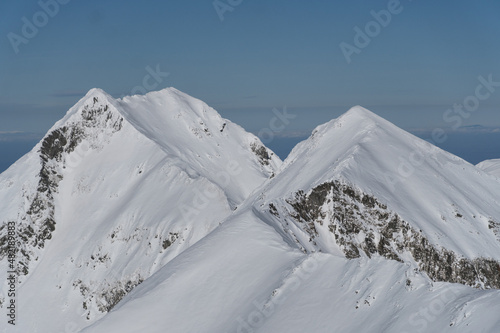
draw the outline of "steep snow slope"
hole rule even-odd
[[[500,177],[500,159],[494,159],[490,160],[487,160],[475,165],[479,168],[488,173],[497,177]]]
[[[114,309],[102,319],[81,332],[85,333],[118,332],[123,333],[146,332],[150,333],[171,332],[325,332],[495,332],[500,322],[498,318],[500,292],[496,290],[482,291],[457,284],[434,283],[405,264],[387,260],[377,255],[369,259],[365,257],[350,260],[336,255],[317,253],[308,255],[293,249],[267,225],[255,216],[247,206],[241,213],[235,215],[209,235],[169,263],[133,291]]]
[[[362,108],[354,108],[342,117],[318,128],[311,138],[294,149],[278,174],[263,185],[220,227],[169,263],[132,292],[108,315],[83,331],[89,333],[116,331],[123,332],[407,332],[496,332],[500,323],[498,318],[500,291],[479,289],[498,288],[498,243],[494,221],[500,217],[498,210],[499,186],[491,183],[491,177],[465,162],[418,139]],[[400,157],[416,159],[420,153],[421,157],[414,173],[402,175],[398,172]],[[392,192],[390,178],[397,191]],[[434,281],[456,281],[462,284]]]
[[[118,105],[127,119],[146,136],[159,144],[164,151],[171,156],[175,156],[192,168],[186,172],[194,171],[194,178],[200,175],[211,180],[226,192],[232,207],[243,201],[262,180],[262,175],[272,176],[282,162],[254,136],[246,132],[239,126],[223,118],[213,109],[201,101],[193,98],[173,88],[158,92],[152,92],[145,96],[138,95],[124,98],[118,101]],[[217,173],[222,165],[242,171],[222,174]],[[258,158],[248,159],[250,149]],[[165,109],[173,111],[167,114],[160,111]],[[193,143],[193,136],[199,139]],[[191,136],[185,133],[191,132]]]
[[[93,89],[60,120],[34,149],[0,176],[1,258],[7,254],[7,222],[15,222],[17,233],[17,260],[20,265],[20,284],[18,288],[18,332],[59,332],[83,328],[110,310],[131,290],[173,258],[213,230],[256,187],[275,172],[281,161],[254,136],[221,117],[204,103],[174,89],[117,100],[98,89]],[[0,299],[4,304],[8,299],[4,285]],[[7,271],[6,261],[2,259],[1,270]]]
[[[219,117],[208,106],[173,89],[158,93],[115,100],[98,90],[91,91],[44,139],[38,147],[0,177],[1,222],[15,221],[22,238],[17,241],[26,251],[17,255],[28,271],[19,290],[19,332],[338,332],[348,331],[403,332],[495,332],[500,322],[498,318],[500,291],[479,289],[498,288],[499,184],[483,171],[410,135],[359,106],[338,119],[317,128],[310,139],[298,145],[283,164],[254,137]],[[3,202],[8,198],[15,198],[11,206]]]
[[[361,251],[368,255],[377,253],[396,260],[413,262],[436,280],[458,282],[475,286],[500,288],[500,184],[474,166],[408,133],[361,107],[355,107],[339,118],[317,128],[309,139],[301,143],[291,152],[278,176],[268,182],[259,206],[272,215],[278,230],[294,242],[310,251],[319,250],[334,253],[342,252],[349,258],[359,257]]]

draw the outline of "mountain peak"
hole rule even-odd
[[[364,117],[370,117],[377,116],[373,112],[359,105],[357,105],[352,107],[343,115],[357,116]]]
[[[47,294],[32,302],[22,304],[22,313],[32,313],[33,317],[22,322],[19,332],[46,331],[54,332],[65,330],[58,322],[42,322],[56,306],[43,306],[38,303],[48,298],[58,305],[68,301],[67,306],[81,311],[68,311],[64,322],[76,322],[81,328],[100,318],[117,304],[124,295],[168,262],[219,226],[256,188],[278,171],[281,160],[254,135],[225,119],[205,103],[173,88],[147,94],[115,99],[101,89],[94,88],[80,99],[23,160],[0,177],[0,240],[6,240],[9,235],[7,225],[15,224],[19,240],[16,260],[19,268],[19,280],[28,295],[37,293],[32,289],[43,289]],[[47,267],[58,267],[63,280],[48,278]],[[7,243],[0,241],[0,260],[8,253]],[[7,271],[6,260],[1,260],[0,269]],[[51,288],[39,287],[47,281]],[[34,329],[31,323],[41,325]],[[3,288],[0,295],[7,295]]]
[[[296,146],[284,165],[257,137],[222,117],[204,102],[170,87],[161,91],[115,99],[100,89],[91,89],[66,115],[66,121],[45,136],[35,149],[0,178],[0,240],[10,240],[13,225],[17,234],[16,257],[22,294],[36,296],[19,300],[19,312],[28,316],[16,326],[18,332],[60,332],[68,323],[81,332],[138,331],[160,332],[165,326],[175,332],[196,331],[287,331],[360,330],[371,325],[379,330],[398,332],[405,329],[413,315],[445,293],[453,290],[457,296],[441,298],[444,313],[432,323],[434,330],[485,331],[483,327],[464,327],[474,322],[468,314],[490,320],[494,333],[498,311],[498,291],[467,290],[465,286],[500,289],[500,232],[499,183],[475,167],[402,130],[359,105],[338,118],[317,128],[310,138]],[[310,310],[303,317],[316,316],[319,320],[297,321],[296,314],[307,303]],[[8,257],[11,245],[0,241],[0,259]],[[1,260],[0,269],[8,271],[9,260]],[[9,286],[5,285],[0,294],[6,296]],[[273,312],[268,321],[263,315]],[[188,320],[195,314],[198,321]]]
[[[99,103],[100,104],[113,104],[116,100],[109,94],[102,89],[98,88],[92,88],[85,94],[75,106],[81,107],[85,105],[93,106]]]
[[[49,133],[55,129],[59,128],[63,126],[70,121],[76,117],[78,118],[84,108],[92,108],[97,106],[101,106],[103,107],[111,105],[116,106],[116,100],[110,95],[103,90],[99,88],[92,88],[72,107],[68,110],[64,117],[55,124],[49,131]]]
[[[84,98],[88,98],[96,96],[96,97],[103,96],[111,97],[110,95],[106,93],[103,89],[99,88],[91,88],[87,93]]]
[[[480,191],[494,193],[499,184],[492,184],[491,179],[478,172],[477,168],[457,157],[399,128],[388,121],[361,107],[354,107],[340,117],[316,129],[308,139],[298,144],[286,159],[281,172],[272,180],[273,186],[267,198],[278,197],[283,193],[289,193],[291,187],[307,192],[323,184],[338,181],[354,184],[365,193],[376,196],[379,200],[398,212],[400,217],[407,221],[412,221],[418,230],[424,230],[429,243],[438,244],[464,257],[472,259],[479,256],[499,259],[495,233],[488,230],[488,221],[484,217],[497,215],[497,211],[492,211],[490,207],[499,207],[494,198],[470,199],[481,197]],[[493,245],[488,253],[466,243],[455,243],[455,238],[468,239],[470,244],[478,244],[486,242]],[[470,236],[466,228],[458,229],[456,225],[465,221],[466,215],[469,223],[482,230]],[[454,188],[460,183],[461,191],[450,195],[450,189]],[[454,234],[454,238],[444,236]],[[448,224],[442,221],[453,221]],[[470,197],[463,194],[468,193]]]
[[[132,112],[142,109],[147,105],[147,112],[141,115],[132,115],[132,117],[145,117],[147,113],[155,113],[148,116],[163,118],[169,115],[184,118],[186,121],[193,120],[197,122],[201,119],[207,121],[209,117],[217,122],[217,126],[221,126],[224,121],[220,116],[217,111],[210,107],[204,102],[173,87],[169,87],[158,91],[153,91],[143,95],[126,96],[116,102]]]
[[[388,121],[369,110],[361,106],[358,105],[351,108],[339,117],[332,120],[315,128],[312,133],[312,138],[318,138],[326,135],[327,136],[335,132],[340,128],[349,128],[348,133],[354,134],[358,137],[365,134],[370,133],[372,128],[379,126],[388,128],[391,130],[398,130],[399,128]]]
[[[334,122],[346,123],[348,122],[360,126],[366,126],[369,124],[375,124],[385,126],[389,126],[393,128],[398,128],[395,125],[373,112],[361,106],[358,105],[351,108],[345,113],[338,118],[331,121]]]

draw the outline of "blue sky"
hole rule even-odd
[[[159,82],[157,89],[173,86],[203,100],[226,116],[252,131],[267,126],[273,109],[286,107],[299,116],[288,126],[287,131],[306,131],[341,114],[354,105],[362,105],[404,128],[426,128],[450,126],[442,120],[444,111],[475,93],[479,76],[491,76],[500,83],[500,19],[500,2],[496,0],[472,1],[400,0],[399,13],[391,15],[391,22],[372,38],[370,44],[351,56],[352,63],[348,64],[339,45],[343,42],[354,45],[355,25],[362,29],[374,19],[370,11],[388,10],[391,1],[374,1],[222,0],[218,3],[236,4],[220,18],[212,0],[133,1],[101,0],[64,0],[68,4],[59,5],[58,12],[39,28],[35,36],[14,48],[8,36],[10,32],[22,37],[23,17],[32,23],[42,9],[38,1],[1,1],[0,7],[0,131],[24,131],[45,133],[90,88],[99,87],[118,98],[140,86],[149,69],[157,68],[170,74]],[[462,124],[469,125],[499,126],[500,87]],[[41,0],[45,4],[57,0]]]

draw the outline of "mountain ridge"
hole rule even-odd
[[[38,325],[47,331],[61,331],[66,323],[49,321],[55,311],[77,327],[83,327],[107,313],[129,292],[157,270],[218,226],[242,201],[244,197],[275,171],[281,162],[268,148],[264,148],[266,159],[259,155],[260,139],[219,117],[215,120],[226,124],[224,134],[208,120],[206,128],[200,125],[197,110],[190,110],[191,106],[201,105],[200,101],[183,94],[183,102],[170,109],[159,104],[170,101],[169,90],[150,95],[131,99],[146,99],[146,103],[155,104],[157,108],[137,108],[136,113],[155,112],[163,120],[181,110],[193,126],[182,126],[172,122],[163,124],[172,130],[171,138],[182,136],[185,151],[180,155],[170,148],[179,141],[164,142],[170,137],[141,132],[130,120],[131,115],[123,110],[127,103],[115,100],[100,89],[92,89],[54,125],[35,148],[0,176],[0,215],[0,256],[4,259],[8,250],[6,222],[15,222],[17,235],[16,245],[19,268],[19,305],[21,313],[32,313],[30,321],[20,321],[19,332],[36,331]],[[213,150],[210,145],[223,148],[217,152],[219,156],[203,156],[196,152]],[[211,159],[210,172],[201,167],[206,163],[192,161]],[[209,133],[197,130],[196,125],[207,129],[215,140],[205,140]],[[0,303],[8,300],[3,288]],[[57,310],[61,304],[66,305],[60,314]],[[243,140],[231,140],[232,135]]]
[[[310,138],[298,144],[285,161],[279,175],[270,181],[268,196],[275,197],[290,192],[287,187],[292,187],[306,192],[326,182],[340,178],[355,185],[367,194],[374,196],[400,213],[405,220],[413,221],[420,215],[421,220],[430,222],[449,231],[435,229],[429,231],[433,243],[440,243],[434,233],[456,234],[449,224],[443,224],[441,216],[453,220],[453,214],[464,216],[475,224],[474,219],[481,216],[482,234],[488,235],[490,242],[497,250],[489,252],[486,256],[499,259],[500,248],[495,235],[488,230],[488,219],[499,215],[498,202],[493,193],[498,192],[498,185],[489,181],[485,174],[469,163],[420,139],[362,108],[355,107],[342,116],[314,130]],[[491,193],[484,201],[473,202],[479,208],[466,214],[462,210],[470,206],[468,195],[472,194],[473,198],[482,196],[482,192]],[[449,197],[449,191],[457,192],[457,183],[464,187],[449,203],[449,209],[435,205],[443,198]],[[454,243],[449,243],[451,249],[470,258],[474,257],[467,249],[459,250]],[[440,191],[433,198],[425,199],[430,193]],[[427,215],[420,212],[440,212],[441,214]],[[308,169],[307,177],[300,174],[303,169]],[[417,225],[419,229],[424,229],[426,225]],[[475,184],[481,184],[481,191]],[[467,237],[468,232],[464,231],[463,236]],[[470,182],[463,180],[468,177]],[[412,165],[411,160],[417,161]]]
[[[490,159],[492,160],[487,160],[479,163],[479,164],[475,165],[480,169],[494,176],[499,177],[500,177],[500,159]]]
[[[20,319],[18,331],[63,331],[106,332],[183,331],[328,331],[367,327],[371,322],[381,331],[400,332],[410,325],[418,332],[432,324],[436,331],[464,331],[496,327],[500,281],[500,204],[500,183],[478,168],[406,132],[368,110],[357,105],[340,117],[317,127],[310,138],[298,144],[283,163],[258,138],[222,117],[205,103],[171,87],[161,91],[115,99],[99,89],[91,89],[24,158],[0,176],[0,240],[4,240],[6,222],[14,220],[21,234],[17,244],[28,272],[21,276],[19,311],[30,316],[30,321]],[[430,304],[440,304],[439,312],[431,307],[432,321],[420,311]],[[401,172],[404,161],[414,167],[412,172]],[[2,289],[0,307],[8,299]]]

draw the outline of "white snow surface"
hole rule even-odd
[[[111,108],[112,117],[124,117],[123,128],[115,133],[100,129],[88,131],[85,142],[90,147],[76,163],[64,155],[63,179],[55,196],[57,224],[52,239],[48,241],[18,291],[18,326],[7,328],[6,332],[118,332],[425,332],[497,332],[500,324],[500,291],[475,289],[458,284],[433,282],[409,264],[388,260],[377,255],[349,260],[340,252],[329,251],[305,253],[281,232],[267,209],[270,202],[284,202],[300,189],[306,192],[324,182],[341,179],[374,196],[427,236],[432,243],[469,258],[485,257],[500,259],[499,241],[488,227],[488,219],[500,220],[500,182],[480,169],[411,135],[361,107],[355,107],[339,118],[317,128],[311,137],[297,146],[283,164],[270,150],[270,164],[263,164],[251,149],[254,144],[261,145],[257,138],[221,117],[204,103],[171,88],[158,92],[116,100],[100,90],[92,90],[53,129],[79,121],[84,105],[95,105],[94,98]],[[37,147],[0,176],[0,222],[21,219],[32,192],[36,190],[40,165]],[[108,314],[98,311],[99,296],[118,282],[136,281],[140,278],[145,280],[129,293]],[[405,172],[401,159],[418,163],[409,174]],[[162,246],[167,239],[173,241],[165,250]],[[2,261],[0,269],[7,271],[6,262]]]
[[[364,108],[357,106],[338,118],[316,128],[310,138],[298,144],[286,159],[278,175],[266,184],[262,201],[265,208],[269,202],[286,199],[299,190],[308,191],[316,186],[340,178],[366,193],[374,196],[391,210],[397,213],[414,228],[421,231],[432,244],[445,248],[469,259],[481,257],[500,259],[500,243],[496,235],[489,228],[489,220],[500,220],[500,187],[498,182],[492,181],[492,177],[473,165],[403,130]]]
[[[486,160],[476,165],[479,168],[490,174],[500,178],[500,159],[492,159],[490,160]]]
[[[71,109],[48,133],[66,126],[79,126],[86,108],[92,109],[109,107],[107,113],[96,120],[98,124],[123,119],[121,130],[114,132],[106,127],[93,127],[85,129],[84,141],[71,153],[65,154],[58,169],[63,177],[54,196],[56,229],[44,249],[35,249],[27,278],[23,276],[18,292],[18,322],[15,328],[17,332],[59,332],[80,330],[105,314],[98,307],[108,303],[101,295],[113,288],[120,290],[125,289],[128,282],[135,284],[147,278],[173,258],[205,236],[223,221],[255,188],[276,171],[281,162],[269,149],[270,160],[268,165],[262,165],[251,148],[252,144],[262,145],[258,138],[220,116],[203,102],[171,88],[159,92],[116,100],[101,90],[93,89]],[[15,221],[21,225],[37,187],[41,165],[39,153],[41,143],[0,176],[0,222]],[[1,270],[7,272],[7,261],[2,259]],[[5,285],[1,295],[3,301],[7,299]]]
[[[127,296],[120,305],[101,320],[81,332],[87,333],[116,332],[126,333],[140,332],[397,332],[495,332],[500,322],[497,314],[500,309],[499,290],[482,291],[455,284],[433,283],[406,265],[378,257],[349,260],[336,255],[317,253],[306,255],[297,250],[292,250],[273,230],[248,211],[237,215],[168,264]]]

